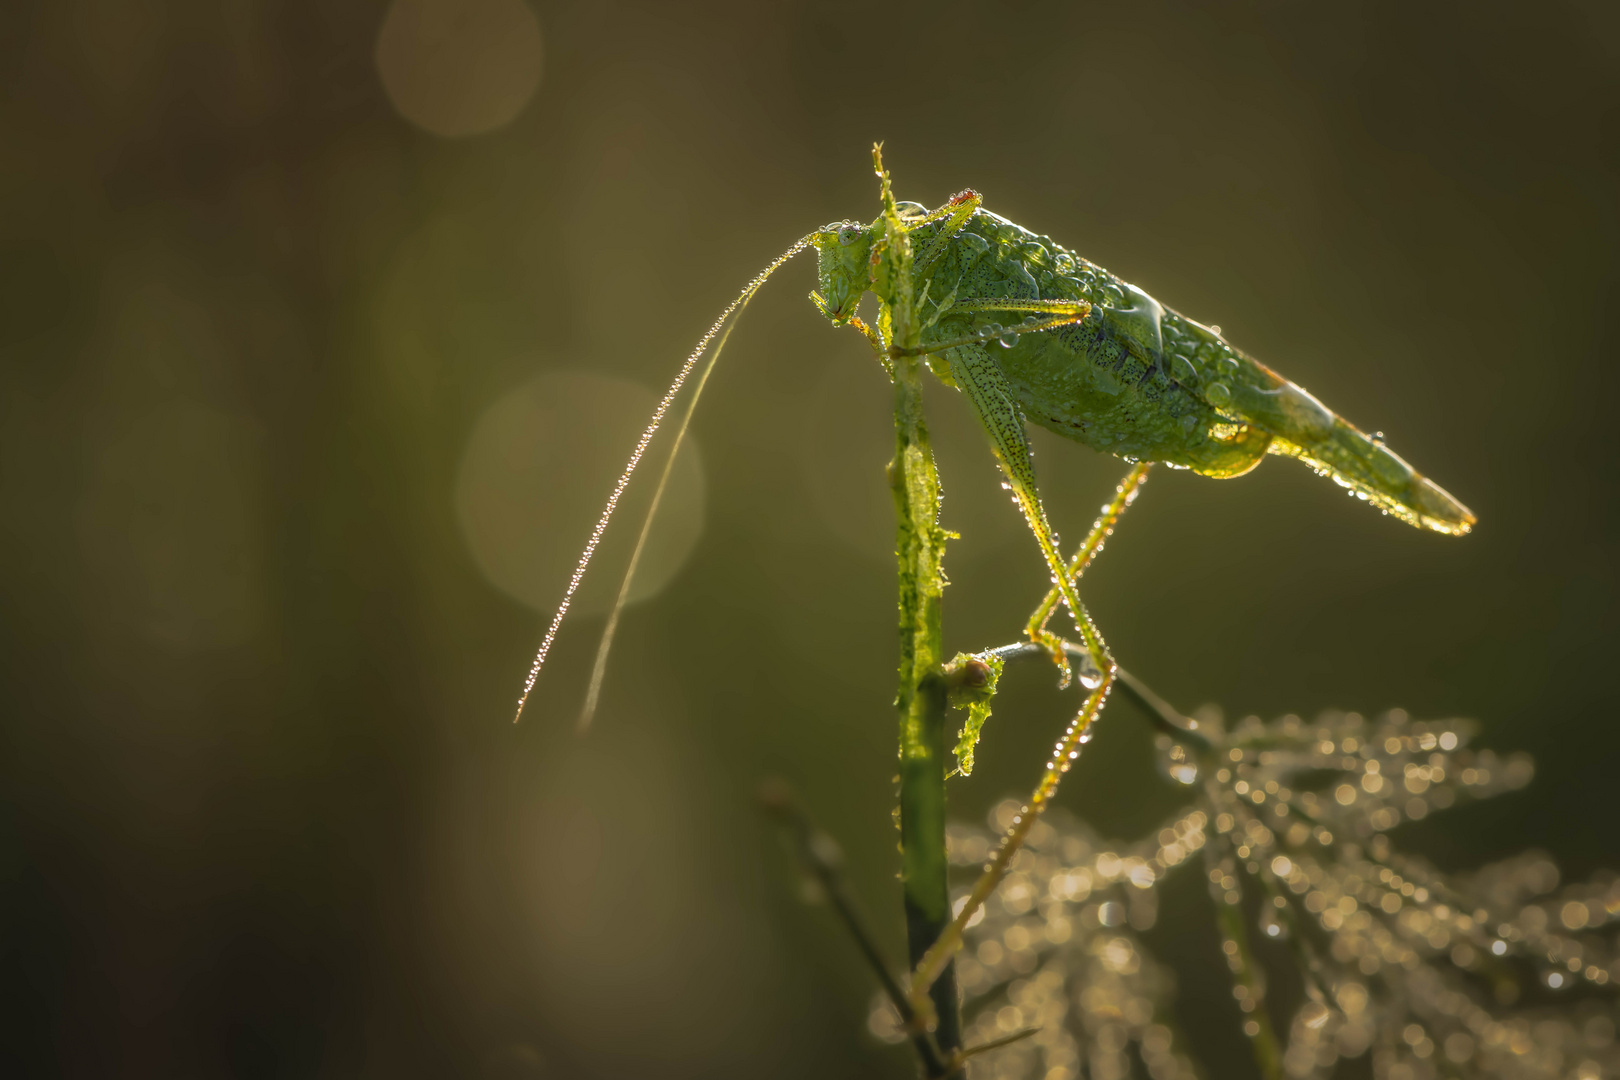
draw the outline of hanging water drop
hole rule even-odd
[[[1010,348],[1016,344],[1019,336],[1011,331],[1000,336],[999,341],[1000,345],[1005,348]]]

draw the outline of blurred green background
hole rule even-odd
[[[996,211],[1079,250],[1269,362],[1431,474],[1481,516],[1476,535],[1453,541],[1385,520],[1287,460],[1233,482],[1158,474],[1085,585],[1118,658],[1184,708],[1217,700],[1234,716],[1339,707],[1479,718],[1487,745],[1532,751],[1540,773],[1528,792],[1408,827],[1401,841],[1451,868],[1542,845],[1575,876],[1620,861],[1616,819],[1616,341],[1610,326],[1620,279],[1620,21],[1612,4],[1195,3],[705,4],[443,0],[321,4],[16,2],[0,6],[0,947],[3,1059],[36,1076],[908,1076],[907,1058],[864,1032],[870,980],[824,910],[802,907],[790,862],[751,805],[760,778],[785,775],[848,849],[854,886],[899,954],[892,800],[893,574],[883,469],[890,451],[887,386],[861,342],[815,315],[808,260],[786,267],[747,314],[700,410],[590,737],[571,732],[604,602],[623,563],[635,497],[519,728],[510,709],[569,568],[657,394],[715,314],[766,261],[814,226],[877,213],[868,147],[881,138],[901,196],[930,204],[973,185]],[[961,401],[942,390],[933,403],[952,545],[945,631],[951,649],[1011,642],[1046,578]],[[1139,836],[1177,803],[1153,772],[1147,726],[1120,700],[1061,798],[1109,836]],[[974,777],[951,788],[962,819],[1027,786],[1074,702],[1037,669],[1010,676]],[[1181,1016],[1216,1076],[1247,1075],[1192,879],[1162,941],[1182,967]],[[1076,540],[1125,467],[1039,432],[1036,462],[1059,530]]]

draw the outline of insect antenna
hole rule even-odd
[[[581,732],[588,727],[597,705],[607,660],[622,610],[626,604],[632,580],[675,460],[701,393],[736,322],[755,293],[777,269],[810,245],[813,234],[800,239],[749,282],[711,326],[684,363],[655,410],[617,482],[578,561],[569,584],[534,659],[512,722],[519,720],[563,620],[620,499],[649,444],[655,436],[667,412],[694,369],[708,352],[708,356],[677,430],[598,648],[586,700],[578,725]]]

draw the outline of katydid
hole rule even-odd
[[[885,177],[885,212],[870,224],[836,222],[805,236],[749,283],[704,336],[667,391],[606,505],[535,659],[517,709],[520,715],[578,585],[630,476],[690,374],[705,360],[667,460],[672,462],[698,397],[740,312],[769,276],[797,253],[813,246],[818,256],[818,289],[810,299],[834,325],[855,327],[868,339],[882,364],[920,356],[939,379],[967,395],[1053,577],[1054,589],[1030,623],[1030,636],[1045,645],[1068,676],[1062,649],[1044,626],[1059,596],[1071,611],[1096,671],[1087,688],[1111,681],[1112,664],[1100,635],[1080,604],[1075,581],[1154,461],[1217,478],[1243,475],[1267,453],[1296,457],[1383,511],[1413,525],[1451,535],[1466,534],[1476,520],[1469,510],[1374,438],[1364,434],[1296,385],[1227,342],[1216,327],[1196,323],[1053,241],[983,208],[980,194],[965,190],[936,210],[892,201]],[[1117,501],[1069,566],[1063,563],[1040,502],[1024,427],[1026,420],[1135,465]],[[658,500],[656,493],[598,651],[581,726],[594,712],[617,620]],[[856,316],[856,304],[869,292],[877,298],[880,313],[870,327]],[[917,341],[907,346],[893,341],[898,303]]]

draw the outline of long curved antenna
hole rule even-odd
[[[741,303],[734,317],[728,321],[722,316],[725,325],[698,377],[679,425],[644,519],[618,592],[603,631],[595,658],[586,698],[577,722],[577,729],[581,734],[589,728],[598,704],[608,659],[621,614],[627,603],[635,572],[648,539],[655,516],[673,471],[678,451],[683,442],[700,397],[724,347],[747,305],[747,300],[740,297]]]
[[[627,600],[630,583],[678,450],[702,390],[734,323],[728,324],[734,313],[739,314],[766,280],[787,261],[810,245],[813,234],[803,237],[750,281],[716,320],[687,359],[654,412],[610,496],[573,573],[569,585],[538,650],[519,700],[513,722],[518,722],[562,622],[621,497],[641,459],[673,401],[717,334],[721,338],[703,371],[676,436],[599,647],[585,708],[580,719],[580,729],[587,727],[596,704],[608,654],[620,613]]]

